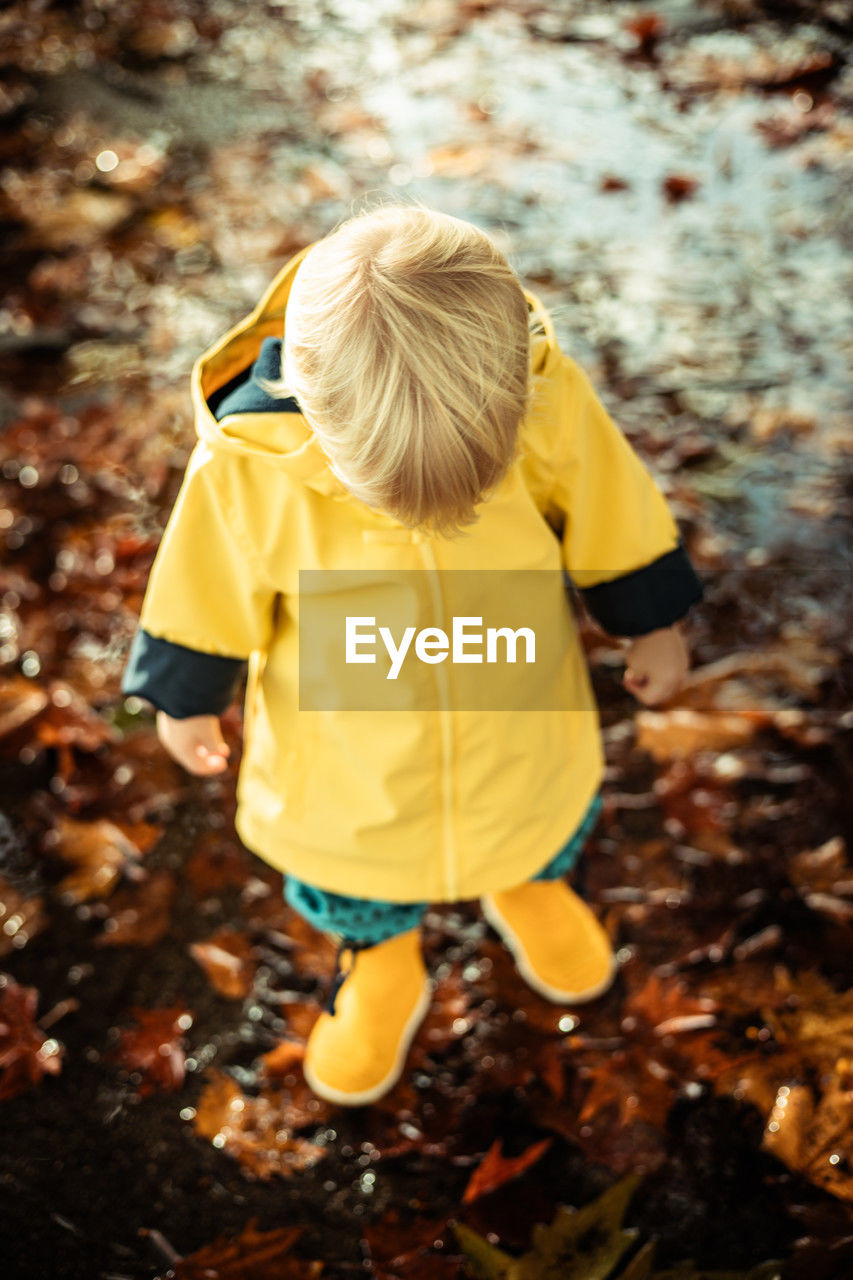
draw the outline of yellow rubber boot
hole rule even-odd
[[[422,958],[419,927],[363,949],[344,948],[339,954],[341,985],[332,995],[333,1012],[323,1011],[312,1028],[306,1044],[303,1066],[305,1080],[316,1095],[335,1104],[357,1106],[372,1103],[389,1091],[400,1078],[412,1040],[429,1008],[433,987]]]
[[[484,916],[500,935],[514,957],[518,971],[532,989],[553,1002],[578,1003],[596,999],[612,985],[618,966],[606,932],[588,905],[561,880],[527,882],[511,889],[483,896],[480,900]]]

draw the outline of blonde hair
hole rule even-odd
[[[267,383],[268,391],[295,395],[335,474],[358,499],[393,516],[407,527],[425,526],[440,534],[454,533],[477,519],[475,507],[502,480],[516,455],[520,422],[529,405],[530,320],[522,285],[497,245],[474,225],[417,204],[394,204],[350,218],[311,249],[296,273],[287,306],[281,382]]]

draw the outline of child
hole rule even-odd
[[[192,382],[198,439],[153,566],[121,688],[154,704],[162,745],[192,773],[209,776],[228,767],[218,718],[234,697],[248,661],[243,754],[237,785],[237,830],[247,847],[285,874],[285,897],[308,921],[338,938],[338,967],[329,1000],[307,1039],[304,1076],[317,1095],[347,1106],[375,1101],[396,1083],[432,993],[421,953],[419,920],[428,902],[477,898],[530,986],[548,1000],[571,1003],[596,998],[611,985],[616,965],[607,936],[591,910],[564,881],[600,811],[603,756],[597,712],[564,583],[566,571],[605,631],[630,638],[625,685],[649,706],[669,699],[682,682],[689,660],[678,622],[703,593],[663,496],[578,367],[557,345],[550,319],[488,236],[471,224],[415,205],[391,205],[351,218],[284,266],[255,310],[196,362]],[[408,573],[439,611],[454,569],[494,575],[548,571],[535,634],[559,636],[559,670],[544,705],[470,706],[438,657],[425,657],[439,702],[378,709],[300,699],[300,611],[334,606],[341,572],[366,574],[380,593]],[[306,622],[302,658],[317,646]],[[408,597],[391,592],[398,618]]]

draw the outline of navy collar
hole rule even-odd
[[[244,369],[222,387],[208,396],[208,404],[217,421],[230,414],[245,413],[301,413],[300,406],[294,397],[277,399],[269,394],[259,383],[260,379],[278,380],[281,375],[281,339],[267,337],[263,341],[256,361],[250,369]]]

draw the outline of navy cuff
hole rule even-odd
[[[140,627],[133,638],[121,684],[122,694],[143,698],[172,718],[180,719],[198,715],[221,715],[235,697],[248,660],[209,654],[153,636]]]
[[[590,613],[605,631],[616,636],[636,636],[669,626],[684,616],[691,606],[703,598],[704,588],[689,559],[683,541],[679,539],[678,545],[647,565],[606,582],[578,589]]]

